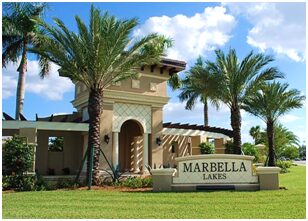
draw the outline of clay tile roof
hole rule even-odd
[[[169,123],[163,123],[163,127],[166,128],[186,129],[197,130],[201,130],[209,132],[220,133],[230,137],[233,137],[233,131],[228,129],[215,127],[199,125],[194,124],[194,125],[185,124],[175,123],[167,122]]]

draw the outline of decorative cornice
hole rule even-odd
[[[106,103],[112,103],[116,102],[129,103],[136,104],[149,105],[155,107],[162,107],[169,102],[169,97],[146,95],[131,92],[123,91],[110,90],[106,89],[104,92],[103,102]],[[87,105],[88,99],[88,93],[83,93],[82,95],[78,96],[75,100],[71,101],[71,102],[76,109],[79,109]]]
[[[140,76],[145,77],[151,78],[154,79],[158,79],[167,81],[170,77],[171,76],[166,77],[168,76],[160,76],[152,74],[141,73]]]

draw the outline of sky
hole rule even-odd
[[[261,52],[267,55],[272,55],[276,58],[272,65],[278,67],[285,75],[283,82],[289,83],[290,87],[300,90],[302,94],[306,96],[306,24],[305,3],[207,3],[165,3],[161,2],[151,3],[101,3],[97,2],[93,4],[103,11],[105,10],[119,18],[138,18],[139,24],[131,35],[135,38],[151,32],[156,32],[166,35],[174,40],[174,45],[167,53],[169,58],[184,60],[188,63],[186,70],[195,63],[197,57],[201,55],[205,59],[214,60],[214,49],[221,49],[226,52],[231,48],[235,48],[240,60],[252,50],[257,53]],[[38,77],[39,67],[34,55],[29,55],[26,88],[24,114],[27,119],[35,119],[36,112],[40,117],[58,113],[71,113],[75,110],[70,102],[74,99],[74,86],[70,80],[58,76],[57,67],[53,65],[49,76],[43,80]],[[164,122],[203,124],[202,104],[198,102],[192,111],[185,110],[185,103],[181,103],[178,98],[179,91],[173,91],[168,87],[169,102],[164,108]],[[49,7],[44,16],[45,21],[52,24],[52,18],[57,17],[64,21],[68,28],[75,31],[77,27],[73,16],[77,15],[87,23],[89,19],[89,14],[91,3],[50,3]],[[2,70],[2,110],[11,116],[15,115],[15,106],[17,78],[17,64],[9,63],[6,68]],[[306,102],[303,108],[292,111],[280,118],[280,122],[296,134],[302,143],[306,141]],[[223,104],[218,111],[210,106],[209,113],[209,125],[231,129],[230,122],[230,110]],[[242,142],[253,142],[248,131],[253,126],[259,125],[265,129],[265,124],[260,120],[246,112],[242,111]],[[178,73],[181,77],[185,76],[185,71]]]

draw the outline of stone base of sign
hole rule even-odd
[[[259,177],[260,190],[278,190],[279,188],[279,174],[281,169],[278,167],[258,167],[257,166],[256,171]]]
[[[173,184],[171,190],[177,192],[186,192],[201,191],[205,191],[224,190],[228,190],[247,191],[254,191],[259,190],[259,184],[203,184],[205,185],[199,184]]]
[[[163,192],[172,191],[172,186],[173,174],[175,173],[175,169],[169,168],[167,169],[155,169],[151,170],[152,175],[153,179],[153,191],[156,192],[161,191]]]

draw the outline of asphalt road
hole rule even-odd
[[[295,164],[306,166],[306,161],[294,161]]]

